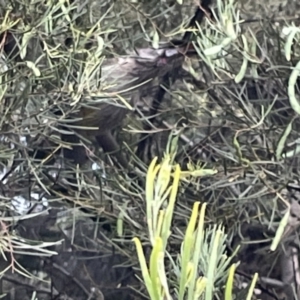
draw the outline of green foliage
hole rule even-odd
[[[143,281],[147,289],[150,299],[157,300],[166,299],[170,300],[174,298],[181,300],[185,299],[194,300],[198,299],[213,300],[217,290],[219,292],[225,284],[224,300],[234,299],[233,290],[235,264],[231,263],[233,256],[227,257],[226,252],[226,243],[227,237],[222,226],[215,226],[205,229],[205,217],[206,203],[202,204],[199,211],[200,202],[195,202],[192,211],[181,245],[181,250],[174,260],[168,251],[168,241],[172,233],[172,220],[177,193],[179,187],[181,170],[178,164],[173,166],[170,162],[170,156],[167,154],[160,165],[156,165],[157,157],[153,160],[149,167],[146,182],[146,200],[147,212],[146,217],[148,222],[149,238],[152,250],[148,262],[144,254],[141,242],[138,238],[134,238],[141,269]],[[246,298],[251,299],[257,277],[256,273]],[[171,261],[170,268],[166,269],[166,259]],[[173,275],[176,280],[170,280]],[[172,175],[174,180],[170,183]]]
[[[30,274],[50,259],[56,260],[42,277],[42,283],[52,281],[61,295],[81,292],[81,299],[92,298],[91,290],[95,289],[94,283],[108,300],[111,289],[115,292],[111,299],[129,299],[136,292],[150,299],[255,299],[254,287],[260,288],[262,300],[269,293],[278,298],[274,286],[288,296],[287,288],[293,289],[292,277],[299,278],[290,269],[292,254],[284,262],[282,253],[290,253],[289,240],[298,245],[298,238],[299,192],[299,105],[300,40],[297,16],[300,10],[299,1],[215,1],[213,8],[214,19],[207,18],[193,30],[192,42],[198,53],[195,57],[186,57],[182,70],[174,71],[175,80],[167,90],[154,125],[148,115],[152,92],[144,96],[136,113],[117,134],[134,165],[132,173],[113,167],[110,159],[97,148],[91,157],[97,165],[97,170],[68,169],[60,158],[60,150],[71,146],[61,140],[62,126],[72,127],[69,117],[82,108],[106,100],[105,86],[99,84],[104,60],[124,55],[138,47],[158,47],[160,42],[182,37],[196,7],[195,1],[110,1],[2,0],[0,6],[0,113],[1,225],[0,244],[2,279],[12,271],[30,279],[30,298],[53,299],[38,292],[36,275]],[[148,133],[151,137],[146,153],[137,156],[137,147]],[[64,283],[70,267],[75,283],[66,292]],[[29,203],[24,212],[17,212],[15,204],[21,197]],[[38,212],[46,197],[49,215]],[[46,155],[40,158],[35,154],[46,149]],[[151,130],[143,130],[143,123],[150,124]],[[128,267],[126,275],[116,269]],[[93,148],[83,136],[89,151]],[[72,262],[82,254],[85,259]],[[149,158],[157,157],[147,167]],[[64,256],[66,249],[74,256]],[[97,258],[89,264],[92,255]]]

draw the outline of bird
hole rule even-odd
[[[63,134],[63,140],[71,145],[71,149],[64,149],[64,154],[65,158],[81,166],[88,160],[86,149],[82,144],[84,139],[94,142],[101,147],[105,153],[114,152],[118,161],[123,167],[127,166],[128,162],[122,154],[118,153],[119,145],[113,136],[112,131],[121,125],[124,119],[130,110],[121,99],[127,100],[130,106],[135,107],[142,94],[148,93],[155,80],[161,78],[165,75],[181,66],[187,53],[196,51],[191,47],[187,48],[186,46],[177,42],[176,45],[166,45],[156,49],[151,47],[138,49],[126,56],[105,59],[101,66],[101,74],[100,83],[104,95],[101,100],[97,99],[91,104],[82,106],[74,117],[73,130],[72,134]]]

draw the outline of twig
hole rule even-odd
[[[170,82],[172,78],[170,72],[163,77],[159,88],[154,98],[150,111],[149,116],[150,114],[149,121],[144,125],[144,129],[145,133],[142,136],[138,146],[136,154],[138,158],[143,161],[143,157],[146,151],[147,145],[150,143],[151,137],[147,132],[152,128],[151,124],[155,123],[158,112],[166,92],[170,85]],[[212,15],[209,7],[211,4],[212,0],[200,0],[200,2],[190,23],[188,27],[191,28],[195,27],[197,23],[200,24],[206,15]],[[188,45],[191,40],[193,32],[189,31],[186,31],[182,39],[182,45]]]

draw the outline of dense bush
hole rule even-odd
[[[0,84],[1,134],[1,220],[1,292],[4,299],[282,299],[299,299],[298,245],[299,185],[298,179],[299,91],[299,5],[296,0],[285,3],[219,0],[207,6],[210,1],[203,1],[198,5],[193,1],[82,1],[2,0],[0,4],[0,38],[1,60]],[[135,48],[175,47],[188,51],[178,61],[159,56],[159,64],[140,70],[137,77],[151,81],[147,89],[134,88],[138,99],[136,107],[121,124],[114,114],[107,118],[108,127],[114,129],[113,135],[120,145],[126,164],[118,162],[118,154],[110,155],[103,146],[84,134],[74,142],[80,143],[79,162],[87,153],[90,160],[79,166],[68,160],[66,153],[75,147],[65,139],[78,124],[85,125],[86,115],[76,118],[84,110],[95,112],[108,103],[128,103],[134,92],[107,94],[115,82],[102,83],[105,67],[119,57],[136,57]],[[113,74],[118,77],[125,69],[121,68]]]

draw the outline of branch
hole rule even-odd
[[[171,79],[170,72],[163,77],[161,82],[160,87],[154,97],[149,114],[150,115],[149,120],[144,126],[144,130],[145,132],[142,136],[137,149],[136,153],[137,157],[143,161],[143,157],[146,152],[147,145],[150,144],[151,136],[147,132],[152,128],[151,124],[155,123],[158,112],[166,92],[166,89],[170,88],[170,83]],[[212,0],[200,0],[199,6],[197,8],[194,15],[189,24],[188,28],[196,27],[197,23],[200,24],[206,15],[213,15],[209,7],[211,4]],[[193,31],[186,31],[181,41],[181,45],[188,45],[192,38]],[[178,41],[174,41],[174,44],[178,44]],[[164,86],[165,88],[161,87]]]

